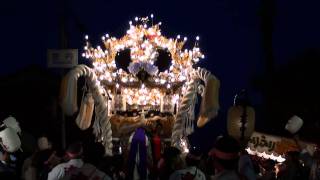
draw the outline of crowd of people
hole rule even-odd
[[[19,160],[24,162],[18,167],[16,156],[4,151],[1,152],[0,173],[0,180],[14,180],[16,179],[29,180],[107,180],[111,179],[118,180],[135,179],[176,180],[203,180],[207,179],[218,180],[302,180],[320,180],[320,154],[318,150],[312,155],[302,148],[300,152],[287,152],[284,163],[278,163],[272,160],[267,160],[257,156],[252,156],[247,153],[243,147],[237,140],[227,135],[218,137],[215,141],[211,150],[207,153],[203,153],[197,148],[190,148],[188,153],[183,153],[177,148],[168,146],[163,148],[160,154],[156,152],[156,148],[152,148],[151,157],[144,155],[142,146],[153,146],[152,136],[148,145],[146,139],[142,140],[143,144],[137,143],[139,147],[133,158],[129,159],[133,152],[134,143],[131,142],[128,152],[118,153],[111,156],[106,156],[102,153],[98,154],[90,152],[90,147],[85,147],[85,144],[78,142],[71,143],[65,150],[63,154],[58,152],[51,144],[47,137],[40,137],[38,140],[38,146],[36,151],[29,157]],[[133,139],[138,136],[132,136]]]

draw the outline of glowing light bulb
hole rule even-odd
[[[162,22],[159,22],[158,25],[162,25]]]
[[[180,39],[180,35],[177,35],[177,39]]]
[[[105,37],[108,38],[109,38],[109,34],[106,34]]]
[[[204,59],[205,57],[205,55],[202,55],[201,58]]]
[[[137,17],[135,17],[135,21],[138,21],[139,18]]]
[[[88,38],[88,35],[85,35],[85,39],[88,40],[89,36]]]
[[[129,21],[129,25],[132,25],[132,21]]]
[[[87,55],[84,53],[82,53],[82,57],[85,57]]]
[[[105,41],[105,36],[102,36],[102,40]]]
[[[155,15],[151,14],[150,17],[153,18],[154,16]]]
[[[184,41],[187,41],[187,37],[184,37]]]
[[[165,84],[166,80],[162,79],[160,81],[161,84]]]
[[[197,35],[196,40],[199,41],[200,37],[198,36]]]

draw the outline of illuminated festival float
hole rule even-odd
[[[170,140],[172,146],[188,152],[188,143],[186,137],[194,131],[195,122],[198,127],[202,127],[211,119],[217,115],[219,107],[219,80],[207,70],[195,65],[204,57],[199,47],[199,37],[195,37],[194,47],[190,49],[183,48],[188,39],[179,35],[175,38],[168,38],[162,35],[160,28],[161,23],[153,24],[153,15],[150,17],[140,18],[136,17],[134,22],[129,21],[129,28],[124,36],[120,38],[113,37],[107,34],[101,38],[103,46],[94,47],[90,44],[88,36],[85,36],[86,42],[82,56],[90,60],[92,67],[84,65],[78,65],[67,74],[63,80],[62,88],[63,110],[66,115],[72,115],[77,112],[76,124],[83,130],[92,127],[97,140],[104,145],[106,154],[112,154],[112,139],[122,139],[127,138],[138,128],[153,129],[159,124],[162,128],[164,137]],[[160,52],[167,52],[171,60],[170,66],[165,71],[160,71],[156,61],[161,61],[159,57]],[[77,84],[79,77],[85,77],[85,91],[79,110],[77,103]],[[116,66],[119,62],[117,55],[125,50],[130,53],[130,62],[126,70]],[[202,97],[198,117],[195,117],[195,111],[198,95]]]

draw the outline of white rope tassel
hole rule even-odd
[[[205,82],[205,88],[203,94],[203,96],[201,101],[200,112],[199,117],[197,121],[197,125],[198,127],[202,127],[211,119],[217,116],[219,108],[219,93],[220,83],[218,79],[207,70],[203,68],[198,68],[198,69],[194,71],[194,75],[199,79]]]
[[[77,104],[77,78],[73,75],[77,73],[72,70],[71,72],[66,75],[66,88],[65,93],[66,93],[64,98],[62,101],[62,108],[65,114],[70,116],[74,114],[78,109]]]
[[[81,130],[85,130],[89,128],[91,124],[94,107],[94,100],[91,93],[87,93],[83,98],[81,104],[79,113],[76,119],[76,123]]]
[[[112,135],[111,124],[109,120],[107,108],[106,104],[108,100],[101,94],[99,90],[100,88],[97,84],[97,78],[95,74],[92,69],[84,65],[77,65],[73,70],[68,73],[70,83],[74,85],[67,85],[67,95],[63,101],[66,106],[63,106],[67,109],[71,109],[70,113],[75,110],[68,106],[73,105],[73,101],[78,97],[71,93],[72,88],[75,88],[74,84],[77,84],[77,81],[80,76],[85,76],[87,79],[87,83],[89,88],[92,93],[92,96],[94,100],[96,108],[95,111],[95,116],[96,114],[95,121],[93,127],[93,132],[96,136],[96,138],[101,139],[104,146],[106,154],[112,154]]]

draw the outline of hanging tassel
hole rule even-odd
[[[200,78],[205,82],[205,87],[204,94],[202,98],[200,109],[200,115],[196,125],[199,127],[203,127],[208,121],[216,116],[218,112],[219,106],[219,90],[220,84],[219,80],[215,77],[209,72],[204,69],[199,69],[201,70],[198,70]]]
[[[77,102],[77,79],[78,78],[74,77],[74,73],[70,72],[62,81],[61,89],[61,95],[63,99],[62,100],[62,108],[65,114],[70,116],[74,114],[78,109]]]
[[[82,100],[79,113],[76,119],[76,123],[81,130],[84,130],[89,128],[91,124],[94,107],[94,101],[91,93],[87,93],[83,99],[82,97]]]

